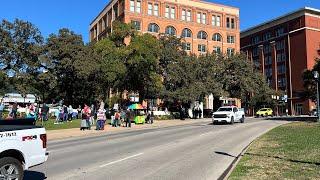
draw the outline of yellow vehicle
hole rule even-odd
[[[264,108],[260,109],[260,110],[256,112],[256,115],[259,117],[260,116],[264,117],[273,116],[273,110],[270,108]]]

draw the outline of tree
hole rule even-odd
[[[314,77],[313,72],[316,71],[320,73],[320,59],[318,58],[316,58],[315,61],[316,62],[312,69],[310,70],[305,70],[302,75],[304,89],[303,97],[306,99],[310,99],[315,102],[316,102],[317,83],[315,78]]]
[[[57,35],[51,34],[48,39],[46,45],[46,54],[48,61],[45,68],[56,78],[57,86],[57,91],[55,95],[56,98],[65,99],[66,104],[81,104],[85,102],[93,102],[95,99],[95,90],[96,82],[94,81],[97,76],[95,73],[97,66],[96,60],[94,54],[92,50],[89,46],[85,46],[83,42],[82,37],[67,29],[61,29]]]
[[[41,35],[39,30],[31,23],[16,19],[13,23],[3,20],[0,25],[0,68],[3,74],[12,78],[9,79],[7,78],[4,79],[14,82],[14,89],[19,91],[20,93],[25,94],[29,92],[34,90],[33,85],[35,78],[39,73],[39,69],[42,67],[41,56],[43,52],[43,38]]]

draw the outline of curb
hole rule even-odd
[[[219,180],[227,180],[235,168],[237,164],[238,164],[241,159],[241,158],[248,149],[253,142],[252,140],[241,152],[232,162],[228,167],[218,179]]]

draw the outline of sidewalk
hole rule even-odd
[[[211,119],[188,119],[186,120],[167,120],[155,121],[154,124],[150,124],[136,125],[133,122],[131,128],[121,127],[111,127],[111,125],[107,124],[104,131],[96,131],[95,129],[96,125],[92,126],[91,130],[89,130],[81,131],[80,128],[67,129],[57,130],[48,130],[47,133],[48,140],[57,140],[75,137],[94,136],[96,136],[110,132],[121,132],[133,130],[149,129],[153,128],[170,127],[170,126],[185,125],[200,122],[211,122]]]

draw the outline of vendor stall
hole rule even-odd
[[[146,116],[145,111],[146,107],[145,109],[141,104],[133,104],[129,106],[128,109],[133,110],[134,116],[133,121],[134,119],[135,124],[144,124],[145,122]]]

